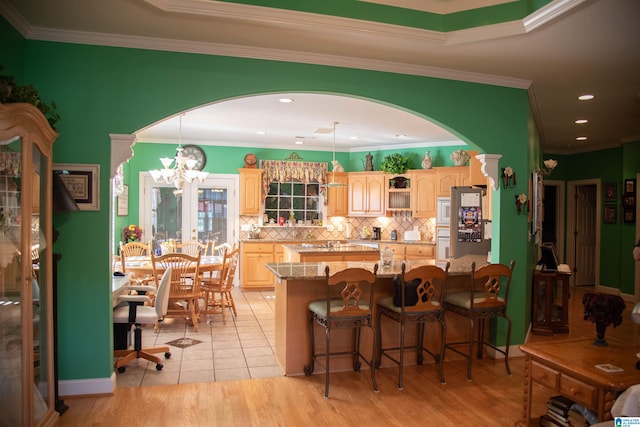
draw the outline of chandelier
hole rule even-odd
[[[207,172],[196,170],[194,168],[198,160],[187,157],[183,154],[184,149],[182,145],[181,137],[182,131],[182,116],[181,114],[179,125],[179,143],[176,154],[174,158],[161,158],[160,160],[164,169],[156,170],[150,170],[149,172],[156,183],[161,183],[172,184],[179,190],[181,190],[185,182],[191,183],[197,180],[203,184],[208,175]]]

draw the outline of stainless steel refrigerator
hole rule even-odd
[[[451,258],[457,258],[467,255],[482,255],[487,256],[491,249],[491,234],[490,236],[491,225],[490,221],[484,220],[482,212],[482,198],[484,190],[480,188],[458,186],[451,188],[450,254]]]

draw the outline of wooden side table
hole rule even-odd
[[[526,344],[520,346],[521,352],[525,353],[523,419],[516,422],[515,426],[537,426],[537,416],[532,418],[531,409],[533,382],[543,385],[551,389],[550,395],[559,393],[597,413],[599,421],[605,421],[612,418],[610,411],[618,395],[632,385],[637,384],[640,374],[635,366],[640,346],[627,344],[612,340],[607,347],[594,346],[591,339],[586,340],[567,340]],[[612,364],[623,369],[622,372],[609,373],[597,368],[597,364]]]
[[[569,333],[568,317],[569,280],[571,273],[535,271],[533,275],[533,283],[532,290],[533,294],[532,303],[532,334],[551,335],[558,333]]]

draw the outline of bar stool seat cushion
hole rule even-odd
[[[453,293],[445,296],[445,302],[449,303],[456,306],[465,308],[469,310],[471,306],[470,299],[471,301],[469,292],[460,292],[456,293]],[[474,305],[479,308],[482,307],[482,304],[485,300],[485,292],[474,292],[473,296],[474,300]],[[504,302],[504,298],[498,296],[497,301]]]
[[[326,309],[326,300],[316,300],[309,303],[308,308],[311,311],[321,316],[327,316]],[[339,299],[334,299],[330,301],[330,311],[333,313],[342,311],[344,306],[343,300]],[[360,302],[358,306],[359,309],[365,311],[369,311],[370,309],[368,304],[364,302]]]

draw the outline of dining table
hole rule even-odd
[[[125,265],[124,271],[140,277],[153,275],[154,270],[150,256],[132,256],[124,258]],[[208,273],[221,270],[222,268],[223,256],[202,256],[200,261],[199,270],[200,274]],[[156,266],[158,274],[161,274],[165,271],[161,265]],[[122,267],[120,262],[117,262],[115,266],[117,269]]]

